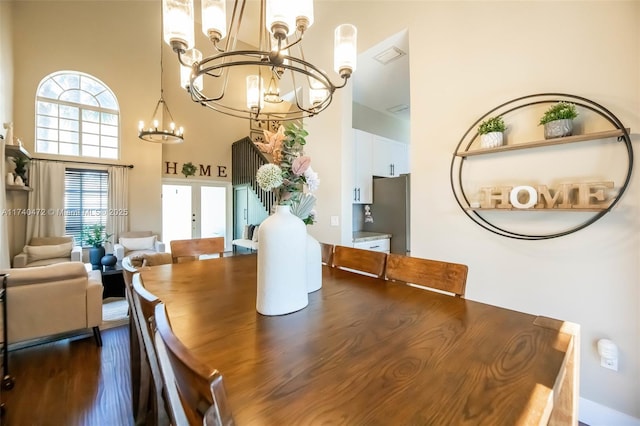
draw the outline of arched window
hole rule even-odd
[[[49,75],[42,80],[38,88],[36,98],[36,137],[35,150],[40,153],[113,159],[119,159],[119,109],[117,99],[111,90],[102,82],[88,74],[72,71],[61,71]]]

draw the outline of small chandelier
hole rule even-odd
[[[152,125],[146,128],[144,121],[139,121],[138,132],[138,137],[143,140],[156,143],[171,144],[181,143],[184,141],[183,132],[183,127],[176,127],[175,123],[167,104],[163,97],[163,88],[162,84],[163,78],[163,53],[162,38],[161,36],[160,49],[160,98],[157,103],[152,116],[151,121]],[[165,120],[169,119],[169,125],[165,127]]]
[[[162,89],[161,92],[161,96],[155,108],[152,118],[152,126],[146,129],[143,121],[139,121],[139,132],[138,137],[146,141],[158,143],[173,144],[183,142],[183,128],[181,127],[177,128],[167,105],[162,96]],[[169,129],[167,129],[162,125],[165,114],[170,118]]]
[[[342,80],[340,85],[334,84],[327,73],[320,68],[305,60],[301,42],[305,33],[313,23],[313,0],[259,0],[259,16],[257,32],[257,50],[237,49],[243,18],[247,21],[244,10],[248,0],[235,0],[227,32],[226,0],[201,0],[202,17],[202,31],[210,40],[215,50],[215,54],[203,58],[201,52],[194,48],[194,11],[193,0],[163,0],[164,40],[176,53],[181,66],[189,73],[189,78],[182,83],[190,94],[193,101],[219,112],[240,118],[264,120],[275,117],[283,121],[314,116],[328,107],[336,90],[345,86],[356,66],[357,51],[356,46],[357,30],[352,24],[342,24],[336,28],[334,44],[334,69]],[[232,96],[246,87],[245,97]],[[281,97],[282,92],[286,93],[285,98]]]

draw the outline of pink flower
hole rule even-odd
[[[296,158],[295,158],[293,162],[292,163],[292,171],[296,176],[300,176],[304,174],[307,169],[309,168],[311,160],[310,157],[306,156],[301,156]]]

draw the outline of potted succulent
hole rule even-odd
[[[480,123],[478,129],[478,133],[480,134],[481,148],[491,148],[501,146],[504,141],[504,132],[506,128],[503,118],[500,116],[495,117],[491,117]]]
[[[92,269],[96,270],[101,269],[101,260],[105,255],[105,249],[103,245],[106,241],[108,241],[112,234],[107,234],[105,231],[105,225],[99,224],[95,224],[86,226],[83,232],[83,238],[85,243],[91,247],[89,251],[89,257]]]
[[[571,136],[573,131],[573,119],[577,117],[578,113],[575,105],[568,102],[561,101],[554,104],[547,109],[540,120],[539,125],[544,125],[544,135],[545,139],[549,139],[567,136]]]

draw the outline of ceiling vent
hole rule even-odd
[[[394,114],[398,114],[406,111],[409,110],[409,105],[403,104],[399,104],[401,105],[398,105],[388,108],[387,111]]]
[[[386,65],[391,62],[400,58],[401,57],[406,55],[406,53],[400,49],[394,46],[393,46],[372,57],[381,64]]]

